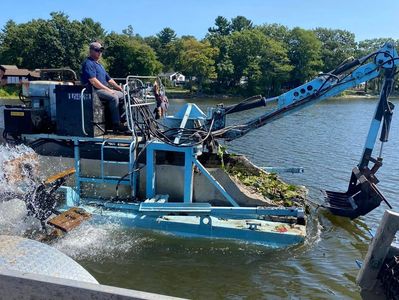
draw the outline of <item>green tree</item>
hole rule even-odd
[[[215,27],[212,27],[208,28],[208,31],[210,35],[216,35],[225,36],[230,34],[231,32],[231,24],[228,20],[228,19],[222,16],[218,16],[215,20]]]
[[[261,57],[261,50],[265,42],[266,38],[261,32],[254,30],[246,30],[240,31],[233,32],[230,38],[231,42],[229,54],[233,65],[234,65],[234,72],[232,77],[234,81],[234,85],[238,86],[243,76],[244,77],[248,77],[249,86],[252,86],[254,81],[258,80],[258,75],[260,68],[255,66],[259,65]]]
[[[47,22],[50,27],[50,34],[54,31],[55,33],[56,40],[53,41],[56,46],[58,46],[58,53],[54,53],[55,56],[53,66],[69,67],[75,70],[79,70],[81,63],[81,50],[84,46],[87,40],[87,38],[84,33],[82,35],[82,24],[78,21],[70,21],[67,15],[63,13],[51,13],[51,19]],[[48,39],[51,40],[50,35]]]
[[[289,33],[290,35],[290,30],[286,26],[279,24],[273,23],[271,24],[265,24],[255,27],[259,30],[266,35],[266,36],[271,38],[280,42],[286,43],[288,41]]]
[[[230,52],[231,59],[234,66],[234,77],[235,85],[239,85],[242,76],[247,78],[247,93],[256,93],[274,94],[279,91],[282,83],[289,78],[289,72],[293,69],[289,60],[287,51],[282,43],[266,36],[259,30],[251,29],[253,30],[245,30],[238,32],[234,32],[231,37],[232,41]]]
[[[152,48],[157,54],[157,56],[161,47],[161,44],[159,38],[156,36],[149,36],[144,38],[144,42]]]
[[[174,30],[168,27],[166,27],[160,31],[157,35],[161,44],[163,47],[172,42],[176,40],[176,34]]]
[[[134,30],[132,25],[128,25],[128,27],[127,28],[122,30],[122,33],[126,35],[131,38],[135,37],[134,36]]]
[[[51,22],[42,19],[34,20],[27,23],[17,25],[13,27],[4,28],[4,37],[2,45],[2,57],[6,58],[6,63],[14,63],[21,66],[33,69],[35,68],[56,67],[62,66],[65,52],[64,45],[63,46],[57,29]]]
[[[13,46],[13,42],[18,36],[18,25],[12,20],[6,21],[6,23],[0,34],[0,61],[3,63],[20,65],[22,60],[18,52]]]
[[[372,53],[376,51],[382,47],[386,42],[393,42],[395,41],[390,38],[376,38],[372,39],[368,39],[358,42],[356,52],[357,56],[361,57]]]
[[[262,72],[262,76],[261,87],[260,92],[264,93],[268,96],[274,96],[279,94],[284,83],[290,79],[290,73],[294,68],[290,61],[288,54],[288,51],[284,43],[267,37],[267,42],[265,43],[262,51],[261,68]]]
[[[218,49],[212,47],[208,41],[200,42],[193,38],[186,38],[181,40],[181,50],[178,59],[177,65],[180,71],[191,78],[195,77],[199,87],[199,90],[201,90],[204,82],[210,79],[216,79],[215,64],[215,58],[218,53]]]
[[[288,39],[289,55],[290,60],[294,68],[291,73],[291,87],[299,85],[313,78],[318,72],[322,70],[323,64],[321,58],[321,43],[316,36],[314,32],[296,27],[291,32]]]
[[[224,37],[219,40],[217,47],[219,49],[219,53],[216,59],[216,68],[218,84],[217,88],[219,92],[234,86],[234,82],[233,77],[235,69],[231,56],[232,40],[228,37]]]
[[[236,17],[231,19],[231,29],[233,32],[238,31],[246,30],[251,29],[253,28],[253,24],[252,21],[243,16],[238,16]]]
[[[157,60],[156,55],[153,49],[143,42],[134,38],[132,38],[124,34],[110,33],[105,40],[106,49],[104,56],[108,64],[109,73],[116,77],[125,77],[128,75],[155,75],[159,73],[162,67],[161,63]]]
[[[175,43],[179,41],[178,40],[175,31],[168,27],[164,27],[156,36],[157,40],[156,42],[154,38],[151,42],[154,44],[157,43],[156,51],[158,56],[164,67],[164,71],[174,70],[176,63],[176,51],[177,51]]]
[[[32,69],[39,68],[47,68],[70,67],[76,71],[80,69],[84,47],[97,36],[103,37],[104,31],[99,24],[90,19],[85,19],[81,22],[77,21],[70,21],[67,15],[63,13],[53,12],[49,20],[39,19],[35,19],[25,23],[19,24],[9,21],[3,29],[1,36],[0,53],[3,63],[16,64],[20,66]]]
[[[321,28],[316,28],[314,31],[317,37],[322,43],[321,53],[321,57],[324,66],[322,71],[327,72],[331,71],[337,67],[346,59],[350,57],[355,55],[356,44],[355,39],[355,35],[350,32],[345,30]]]
[[[84,42],[88,44],[91,42],[96,41],[96,40],[103,41],[106,35],[106,33],[102,26],[100,22],[95,22],[93,19],[89,18],[83,18],[81,22],[81,32],[84,36]]]

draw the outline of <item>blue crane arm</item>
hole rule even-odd
[[[220,126],[213,132],[213,136],[233,140],[273,121],[318,102],[336,95],[347,89],[375,78],[383,74],[384,79],[374,116],[371,122],[361,159],[357,167],[353,168],[347,192],[324,191],[324,202],[321,206],[327,209],[333,214],[353,219],[366,214],[377,207],[383,201],[391,207],[376,185],[379,182],[375,175],[377,171],[382,165],[382,147],[388,140],[390,127],[394,106],[388,99],[393,87],[399,59],[397,52],[391,43],[386,43],[381,49],[365,57],[341,65],[327,74],[323,74],[309,82],[302,85],[275,98],[252,101],[244,101],[234,106],[226,108],[221,107],[219,111],[214,111],[212,115],[212,125]],[[227,114],[266,105],[271,101],[277,101],[276,107],[270,110],[259,117],[241,125],[235,125],[223,128],[219,125],[224,125],[224,119],[214,121],[219,116],[225,117]],[[382,124],[380,136],[381,146],[380,152],[377,158],[372,158],[372,153]],[[375,163],[370,169],[370,162]]]
[[[214,136],[223,138],[227,140],[233,140],[246,134],[273,121],[329,98],[337,95],[350,88],[351,88],[380,76],[383,70],[395,68],[397,64],[399,64],[397,52],[391,43],[386,43],[381,49],[369,55],[342,65],[329,73],[321,74],[316,78],[277,97],[267,99],[263,98],[258,101],[243,105],[239,109],[230,108],[226,110],[225,114],[241,111],[245,109],[251,109],[258,106],[265,106],[268,102],[277,101],[277,107],[258,117],[243,124],[231,126],[217,130],[213,132]],[[371,62],[365,63],[371,59]],[[378,129],[380,124],[378,122]]]

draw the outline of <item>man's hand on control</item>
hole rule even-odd
[[[111,86],[117,90],[122,92],[123,91],[122,87],[117,84],[114,80],[114,79],[111,78],[108,82]]]
[[[114,88],[118,91],[122,92],[124,90],[118,85],[114,86]],[[115,91],[114,89],[113,91]]]

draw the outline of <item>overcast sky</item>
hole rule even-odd
[[[207,32],[208,27],[212,26],[215,18],[219,15],[229,18],[242,15],[252,20],[254,24],[273,23],[280,23],[291,28],[297,26],[308,29],[319,27],[346,29],[356,34],[356,40],[378,37],[386,37],[399,39],[399,0],[363,0],[336,0],[332,1],[318,0],[199,0],[149,0],[100,1],[86,0],[43,0],[39,1],[29,0],[8,1],[2,0],[0,6],[0,27],[2,28],[7,20],[12,19],[18,23],[27,21],[33,18],[49,18],[49,13],[53,11],[63,11],[73,19],[80,19],[88,17],[100,22],[108,32],[113,31],[120,32],[129,25],[133,26],[135,33],[146,36],[155,34],[165,27],[172,27],[179,36],[184,35],[193,35],[199,38],[203,38]]]

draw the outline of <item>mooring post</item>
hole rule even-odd
[[[399,213],[388,210],[386,210],[375,235],[371,243],[363,264],[358,274],[356,281],[362,290],[371,290],[374,288],[377,281],[377,277],[387,255],[396,233],[399,229]]]

